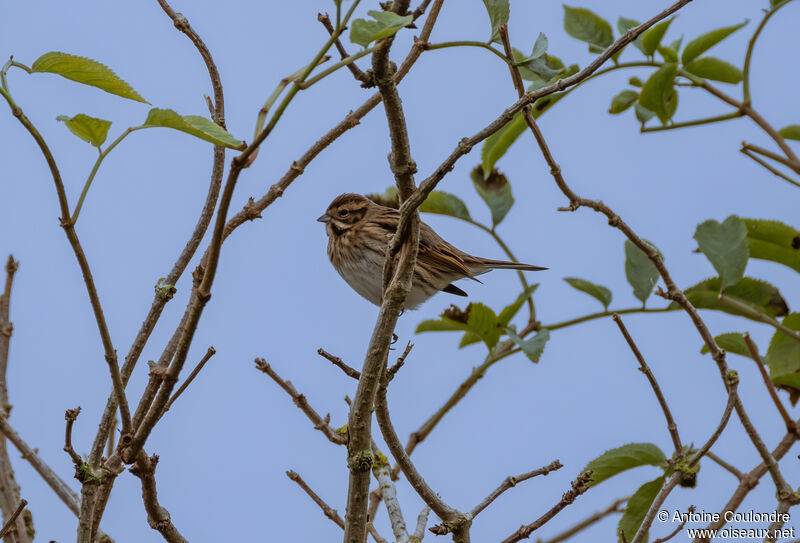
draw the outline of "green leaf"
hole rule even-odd
[[[643,52],[648,56],[652,56],[660,44],[663,37],[675,17],[673,17],[653,26],[647,30],[642,35],[642,40]]]
[[[497,161],[507,152],[510,147],[527,128],[522,112],[518,112],[513,119],[497,132],[486,139],[481,150],[481,159],[482,171],[492,171]]]
[[[120,78],[108,67],[96,61],[86,58],[59,52],[48,52],[41,56],[32,64],[31,69],[33,73],[42,72],[53,73],[79,83],[99,88],[109,93],[140,102],[149,103],[126,82]]]
[[[601,302],[606,310],[607,310],[612,300],[612,292],[606,287],[598,285],[583,279],[571,277],[563,278],[569,285],[578,290],[588,294]]]
[[[96,147],[100,147],[106,140],[108,131],[112,123],[108,121],[88,116],[84,114],[78,114],[71,118],[60,114],[56,119],[65,123],[67,127],[74,135]]]
[[[617,114],[623,112],[632,106],[637,101],[639,94],[635,91],[627,89],[620,92],[620,93],[613,97],[609,111],[612,114]]]
[[[627,541],[631,541],[641,525],[650,507],[663,486],[665,481],[665,476],[661,476],[654,480],[644,484],[628,499],[624,513],[619,521],[617,531],[620,542]],[[647,537],[646,533],[643,542],[647,543]]]
[[[634,245],[630,240],[625,240],[625,269],[626,277],[629,283],[633,288],[634,296],[644,304],[651,293],[659,277],[659,274],[655,266],[643,251]],[[647,242],[654,247],[653,243]]]
[[[800,141],[800,125],[793,124],[785,127],[779,130],[778,132],[783,138],[793,140]]]
[[[680,48],[683,38],[682,37],[672,42],[669,46],[659,45],[657,49],[658,51],[667,62],[678,62],[678,52]]]
[[[534,284],[528,286],[517,298],[517,299],[502,310],[498,316],[498,320],[502,326],[507,326],[511,320],[518,312],[524,303],[530,298],[540,284]]]
[[[746,25],[748,22],[747,20],[740,24],[732,26],[720,28],[703,34],[697,38],[688,43],[681,56],[681,62],[685,67],[687,65],[706,51],[729,36],[736,31]]]
[[[538,362],[544,350],[546,344],[550,337],[550,331],[546,328],[542,328],[532,337],[526,340],[519,337],[516,333],[513,328],[506,327],[505,331],[509,338],[521,349],[528,359],[535,363]]]
[[[726,333],[713,337],[718,346],[728,352],[740,355],[752,359],[752,357],[745,341],[743,333],[734,332]],[[711,351],[705,343],[701,348],[701,353],[706,354]]]
[[[429,213],[444,215],[467,220],[471,220],[467,207],[461,199],[454,195],[443,191],[432,191],[419,207],[419,211]],[[385,192],[381,194],[375,193],[368,194],[365,196],[378,204],[396,209],[399,207],[398,191],[396,186],[392,185],[387,188]]]
[[[779,317],[788,314],[788,306],[777,288],[766,282],[744,276],[741,281],[728,287],[725,292],[725,296],[751,306],[771,317]],[[689,301],[698,309],[707,309],[723,311],[730,314],[742,316],[753,319],[751,315],[731,307],[719,300],[718,296],[720,289],[721,281],[718,276],[701,282],[685,290],[684,293]],[[676,310],[679,306],[673,301],[669,307]]]
[[[714,57],[702,57],[693,61],[685,66],[686,71],[696,76],[707,79],[733,84],[738,84],[743,79],[743,72],[737,67],[729,63]]]
[[[224,129],[209,119],[199,116],[182,116],[170,109],[152,108],[148,114],[144,126],[151,127],[165,127],[175,129],[187,133],[216,145],[223,146],[228,148],[241,150],[247,147],[245,143],[235,138]]]
[[[475,189],[490,209],[492,216],[493,227],[499,224],[504,218],[514,203],[510,185],[506,177],[495,169],[490,171],[487,177],[480,165],[472,170],[471,176]]]
[[[508,23],[510,11],[509,0],[483,0],[489,15],[491,24],[491,33],[490,42],[495,42],[500,43],[499,26]]]
[[[438,320],[425,320],[418,325],[416,333],[435,331],[464,331],[473,333],[481,339],[491,351],[498,342],[502,332],[497,315],[488,307],[481,303],[470,303],[464,311],[453,305],[443,312]]]
[[[777,262],[800,272],[800,231],[779,221],[754,219],[741,219],[747,228],[747,241],[751,258],[755,258]]]
[[[442,191],[432,191],[420,206],[418,211],[444,215],[469,220],[471,219],[467,208],[463,201],[455,195]]]
[[[637,77],[633,77],[629,78],[628,83],[632,86],[636,87],[641,88],[643,85],[642,81]]]
[[[640,103],[637,102],[634,106],[635,111],[637,120],[643,125],[657,114],[646,108],[642,107]]]
[[[358,19],[354,20],[351,25],[350,40],[354,43],[362,46],[366,48],[371,42],[383,39],[393,35],[402,28],[407,26],[413,22],[413,15],[402,16],[386,11],[368,11],[368,13],[374,20]]]
[[[627,32],[627,31],[640,25],[641,23],[635,20],[623,17],[619,17],[617,24],[617,28],[621,35]],[[645,52],[642,42],[642,36],[641,34],[631,43],[638,49],[643,53]]]
[[[588,9],[571,7],[564,5],[564,27],[567,33],[572,37],[590,44],[590,52],[598,52],[603,50],[613,43],[613,32],[609,23]]]
[[[531,54],[528,58],[538,58],[542,56],[547,51],[548,45],[548,40],[545,34],[540,32],[536,40]]]
[[[521,77],[525,80],[533,82],[535,85],[527,90],[535,90],[545,86],[559,78],[564,70],[563,65],[557,58],[536,50],[540,45],[540,40],[538,40],[531,55],[527,57],[517,49],[512,49],[512,53],[515,61],[514,63],[518,68]],[[545,36],[540,33],[540,37]]]
[[[676,63],[666,63],[652,74],[645,83],[639,96],[639,104],[643,107],[655,113],[659,118],[664,125],[671,119],[677,108],[678,102],[678,94],[674,87],[674,81],[678,68]]]
[[[481,150],[481,162],[484,172],[491,172],[497,162],[508,150],[511,146],[527,128],[522,112],[518,112],[503,128],[486,139]],[[526,90],[531,91],[544,87],[559,78],[567,77],[579,71],[578,66],[573,64],[565,69],[559,59],[550,55],[544,55],[542,58],[547,60],[548,64],[559,71],[551,80],[546,80],[521,65],[520,72],[524,78],[533,82]],[[534,118],[538,118],[565,96],[565,92],[558,92],[538,99],[531,105],[531,113]],[[522,53],[515,52],[515,59],[518,55]]]
[[[701,251],[710,261],[722,279],[722,289],[739,282],[743,278],[749,255],[748,245],[745,240],[747,233],[747,229],[744,223],[735,215],[731,215],[721,223],[711,219],[698,225],[694,237],[698,244]]]
[[[795,389],[800,390],[800,342],[779,330],[773,334],[768,350],[766,362],[770,369],[770,377],[774,383]],[[800,313],[791,313],[781,322],[790,329],[800,332]]]
[[[649,443],[630,443],[608,451],[590,462],[582,471],[593,470],[589,485],[593,486],[628,469],[645,465],[656,466],[667,470],[667,460],[665,455],[656,445]]]

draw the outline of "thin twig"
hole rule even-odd
[[[718,296],[718,300],[732,308],[743,313],[753,319],[770,325],[797,341],[800,341],[800,333],[789,328],[780,322],[759,310],[734,298],[725,295],[721,293]]]
[[[336,510],[332,508],[309,487],[299,474],[291,470],[285,472],[287,477],[296,483],[320,508],[326,517],[328,518],[341,528],[344,529],[345,523]]]
[[[76,407],[78,408],[66,410],[65,415],[66,424],[65,433],[65,444],[63,450],[69,454],[77,470],[84,462],[74,449],[72,443],[72,429],[74,423],[81,411],[81,407]]]
[[[169,513],[160,503],[158,499],[154,472],[159,459],[158,455],[148,456],[144,450],[141,450],[135,464],[129,471],[141,479],[142,497],[147,516],[148,523],[151,528],[159,532],[168,543],[188,543],[174,525]]]
[[[161,286],[157,285],[155,295],[149,311],[129,350],[121,370],[123,382],[126,384],[135,367],[139,357],[161,315],[164,307],[173,297],[176,284],[194,255],[202,240],[213,216],[222,182],[225,164],[225,147],[215,145],[213,153],[213,163],[207,196],[194,229],[190,237]],[[159,4],[178,29],[189,37],[202,57],[208,71],[214,95],[214,106],[213,121],[225,129],[224,95],[220,75],[210,52],[202,40],[183,15],[176,13],[165,0],[158,0]],[[90,455],[90,459],[99,459],[106,441],[113,428],[113,417],[116,410],[116,401],[114,397],[109,397]]]
[[[651,543],[665,543],[676,536],[685,526],[688,520],[689,516],[688,515],[683,517],[683,521],[669,534],[665,537],[656,539]],[[695,506],[691,505],[687,511],[689,515],[695,512]]]
[[[28,503],[26,499],[22,499],[15,511],[11,515],[3,526],[0,530],[0,538],[4,537],[11,532],[17,519],[21,514],[27,505]]]
[[[404,351],[398,358],[395,364],[388,368],[388,376],[394,376],[404,364],[404,362],[414,346],[409,340]]]
[[[797,162],[783,157],[769,150],[747,142],[742,142],[742,149],[767,157],[788,167],[795,171],[796,173],[800,173],[800,167]]]
[[[362,71],[355,63],[349,63],[347,67],[355,78],[362,83],[362,86],[366,86],[369,84],[370,80],[369,76]],[[331,36],[334,34],[334,29],[327,14],[318,13],[317,18],[320,23],[322,23]],[[342,60],[346,59],[349,55],[339,39],[337,38],[334,44],[341,56]]]
[[[747,156],[763,167],[769,171],[773,174],[783,179],[796,187],[800,187],[800,182],[794,180],[778,170],[771,165],[766,162],[758,157],[746,148],[741,148],[740,152]]]
[[[740,482],[727,503],[715,518],[720,519],[709,524],[706,528],[708,530],[719,530],[727,524],[728,513],[735,512],[740,506],[751,490],[757,486],[760,480],[769,470],[767,463],[763,461],[750,471],[739,477]],[[771,453],[771,457],[778,461],[782,459],[790,450],[798,438],[794,433],[787,433]],[[702,538],[696,538],[693,543],[700,543],[704,541]]]
[[[592,472],[589,470],[579,475],[577,479],[571,483],[571,489],[564,493],[560,501],[542,516],[535,521],[527,525],[522,526],[513,534],[504,540],[503,543],[513,543],[530,537],[531,533],[538,529],[549,521],[566,507],[574,502],[576,498],[584,493],[589,489],[588,482],[590,481]]]
[[[346,444],[346,437],[329,426],[329,414],[324,418],[319,415],[308,403],[304,395],[297,392],[291,382],[283,380],[264,359],[255,359],[257,369],[268,375],[282,388],[290,395],[296,405],[309,419],[314,424],[314,428],[320,431],[333,443],[339,445]]]
[[[710,450],[716,441],[722,434],[728,423],[736,402],[737,389],[734,385],[729,393],[727,403],[720,421],[716,429],[705,443],[693,455],[687,464],[690,468],[697,464]]]
[[[216,352],[213,346],[211,346],[203,357],[167,403],[163,411],[165,413],[169,410],[171,406],[186,389],[203,368],[206,363]]]
[[[347,375],[352,378],[357,380],[360,379],[361,373],[357,370],[351,367],[342,361],[342,359],[329,353],[320,347],[317,351],[319,355],[328,360],[333,364],[338,367]]]
[[[743,337],[749,351],[758,368],[769,394],[773,402],[777,408],[784,422],[788,432],[794,433],[800,438],[800,430],[797,424],[791,417],[778,396],[775,386],[768,374],[764,364],[758,352],[757,348],[750,337],[748,333],[744,333]]]
[[[542,475],[544,476],[563,467],[559,460],[555,460],[547,466],[515,476],[509,476],[493,491],[477,505],[469,513],[473,519],[482,511],[487,507],[502,494],[506,491],[520,483],[531,478]]]
[[[740,481],[744,478],[744,474],[734,466],[724,460],[711,451],[707,451],[705,455],[707,457],[714,462],[724,469],[732,474]]]
[[[629,347],[635,356],[640,366],[640,371],[644,373],[651,385],[665,417],[668,429],[673,442],[676,454],[680,454],[683,449],[676,424],[674,420],[665,398],[654,375],[624,324],[619,315],[615,314],[611,317],[619,328]]]
[[[657,494],[640,525],[635,535],[630,541],[630,543],[639,543],[645,540],[655,517],[669,493],[675,488],[682,478],[681,472],[675,472],[665,483]]]
[[[629,497],[625,497],[615,501],[605,509],[597,512],[564,531],[549,539],[541,541],[541,543],[560,543],[568,539],[606,517],[615,513],[620,513],[624,511],[620,506],[628,501]]]

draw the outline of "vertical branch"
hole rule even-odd
[[[140,451],[138,458],[131,472],[141,479],[142,496],[149,526],[159,532],[168,543],[187,543],[186,539],[181,535],[172,522],[168,511],[158,501],[154,471],[158,461],[158,456],[148,457],[144,451]]]
[[[28,532],[20,509],[15,515],[15,509],[21,498],[20,489],[16,481],[7,449],[6,438],[1,438],[0,443],[0,506],[4,518],[9,524],[6,536],[10,542],[29,543],[32,539],[33,534]],[[10,254],[5,265],[6,275],[4,290],[0,296],[0,411],[3,417],[8,416],[12,406],[9,402],[6,374],[10,347],[10,342],[13,331],[13,324],[10,319],[10,301],[14,276],[20,264]]]
[[[371,425],[376,393],[385,368],[392,334],[410,287],[418,249],[419,231],[418,214],[415,209],[408,230],[398,229],[387,252],[384,268],[383,298],[380,312],[371,337],[358,385],[349,416],[348,465],[350,469],[344,542],[349,543],[362,543],[366,537],[368,520],[367,511],[371,469],[373,462]],[[402,201],[406,200],[415,190],[413,174],[417,171],[411,153],[402,105],[395,83],[395,66],[388,60],[393,37],[385,39],[386,45],[373,53],[372,64],[376,82],[384,105],[391,141],[390,165]],[[396,14],[406,13],[409,0],[398,0],[392,3],[392,9]],[[394,258],[399,249],[400,258],[396,271],[392,273]]]

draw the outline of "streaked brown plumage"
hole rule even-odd
[[[346,193],[335,198],[318,221],[325,223],[328,237],[328,255],[335,269],[356,292],[375,305],[380,305],[381,298],[383,267],[389,239],[395,233],[400,213],[395,209],[379,205],[361,195]],[[464,253],[444,240],[427,224],[420,222],[420,234],[419,247],[411,288],[405,303],[406,309],[414,309],[439,291],[464,296],[468,294],[450,283],[459,279],[468,278],[475,280],[475,276],[496,269],[511,269],[533,271],[548,269],[532,265],[480,258]]]

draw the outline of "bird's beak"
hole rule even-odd
[[[324,214],[318,218],[317,221],[318,222],[326,223],[330,222],[331,218],[326,214]]]

